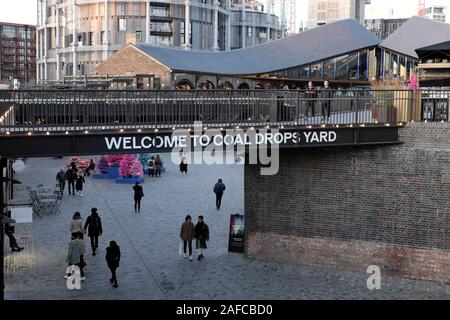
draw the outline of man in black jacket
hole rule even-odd
[[[219,211],[220,210],[222,197],[224,192],[226,188],[222,181],[222,179],[219,179],[217,183],[215,184],[214,188],[214,192],[216,195],[216,207]]]
[[[333,93],[328,81],[324,81],[324,86],[321,91],[322,107],[322,112],[323,120],[325,120],[325,118],[329,119],[331,112],[331,101],[333,97]]]
[[[77,171],[72,166],[66,171],[66,175],[68,182],[68,188],[69,194],[75,195],[75,183],[77,176]]]

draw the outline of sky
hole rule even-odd
[[[0,0],[0,21],[31,24],[36,24],[36,0]],[[372,0],[372,3],[389,3],[394,10],[394,17],[408,17],[416,11],[418,0]],[[306,20],[307,16],[308,0],[297,0],[297,21]],[[446,4],[450,10],[450,0],[427,0],[427,5],[432,3],[439,4]],[[264,0],[260,0],[261,2],[265,2]]]

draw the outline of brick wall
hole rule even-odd
[[[161,82],[166,88],[170,86],[171,76],[170,71],[165,67],[141,52],[137,49],[130,45],[115,53],[99,66],[95,69],[95,74],[104,76],[109,75],[123,75],[146,74],[152,74],[161,79]]]
[[[336,148],[294,151],[283,151],[280,157],[280,173],[276,176],[260,176],[258,166],[245,166],[245,194],[247,236],[246,253],[249,257],[296,262],[313,265],[331,265],[341,269],[365,271],[368,265],[377,264],[387,273],[427,280],[450,281],[450,263],[449,259],[450,237],[450,124],[417,123],[400,130],[400,139],[405,143],[397,146],[354,148]]]

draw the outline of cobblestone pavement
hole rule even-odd
[[[33,223],[16,225],[16,234],[19,244],[25,246],[25,251],[12,254],[6,247],[6,299],[13,299],[446,299],[450,298],[450,285],[391,277],[383,277],[381,290],[369,291],[366,286],[368,274],[338,271],[327,268],[265,262],[247,259],[240,254],[227,252],[229,215],[244,211],[243,166],[236,165],[206,166],[190,166],[188,176],[180,176],[177,166],[169,162],[169,155],[164,155],[163,159],[168,169],[162,178],[147,178],[143,186],[145,195],[140,214],[134,213],[132,185],[119,185],[110,180],[95,180],[88,177],[83,197],[64,195],[60,214],[36,218]],[[64,279],[66,250],[69,238],[69,220],[75,211],[80,211],[85,220],[92,207],[97,207],[102,218],[104,233],[101,239],[97,256],[92,256],[88,238],[86,260],[86,280],[82,285],[82,290],[68,290]],[[186,213],[195,217],[202,213],[211,231],[211,240],[203,261],[188,261],[178,254],[179,242],[179,229]],[[57,170],[65,163],[62,159],[29,159],[27,169],[15,177],[25,184],[33,187],[40,183],[53,187]],[[105,248],[110,240],[116,240],[121,247],[122,259],[118,273],[119,289],[110,288],[109,273],[105,260]],[[223,200],[223,210],[216,211],[212,188],[218,178],[223,178],[227,188]]]

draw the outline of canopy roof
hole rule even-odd
[[[250,75],[263,74],[308,64],[335,57],[363,49],[376,47],[381,41],[357,21],[353,19],[345,19],[319,27],[291,36],[267,43],[247,48],[229,51],[214,52],[210,51],[199,51],[160,47],[144,44],[135,46],[140,50],[175,72],[198,73],[225,75]]]
[[[415,16],[411,18],[393,33],[383,41],[381,42],[380,47],[417,59],[419,58],[416,52],[416,49],[441,43],[446,41],[450,41],[450,24],[439,22],[429,19]]]

